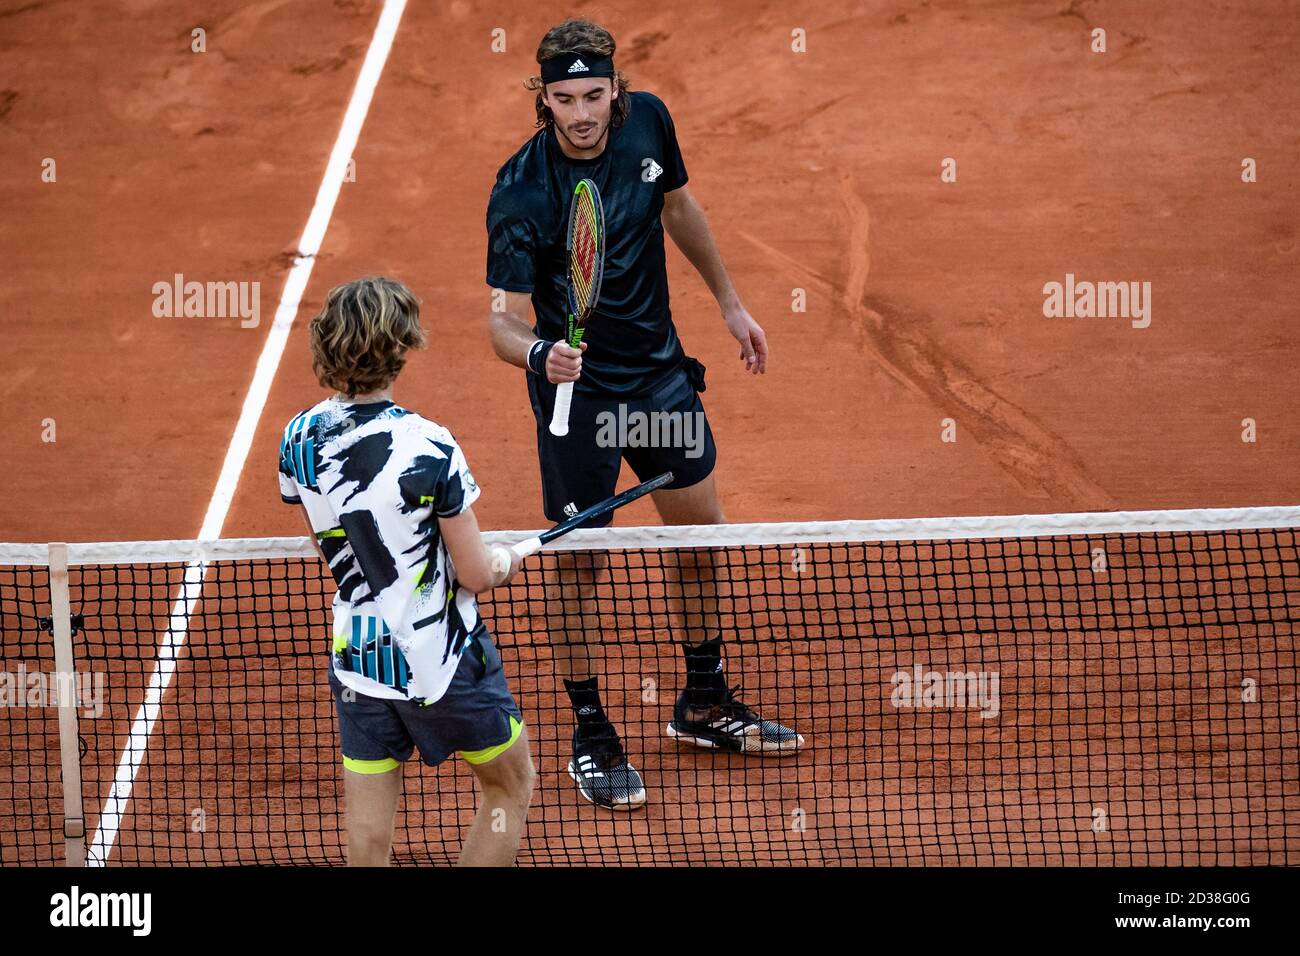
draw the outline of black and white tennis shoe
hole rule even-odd
[[[597,724],[581,724],[574,730],[573,755],[567,769],[583,797],[595,805],[615,810],[631,810],[642,806],[646,799],[646,792],[641,776],[628,760],[612,723],[605,721]]]
[[[772,756],[783,756],[795,753],[806,744],[804,738],[793,729],[761,717],[737,697],[740,686],[728,689],[719,703],[703,707],[691,707],[691,692],[685,691],[677,698],[672,722],[667,726],[667,735],[677,740],[701,747]]]

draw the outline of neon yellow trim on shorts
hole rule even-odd
[[[385,758],[377,760],[361,760],[348,757],[343,755],[343,764],[345,768],[354,772],[371,775],[386,773],[398,768],[400,764],[395,758]]]
[[[518,740],[523,728],[523,724],[511,714],[510,719],[511,733],[507,740],[497,745],[476,751],[460,751],[459,756],[463,757],[467,762],[477,765],[486,763],[500,755],[510,748]]]

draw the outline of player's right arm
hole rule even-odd
[[[492,550],[482,541],[476,517],[471,507],[467,507],[455,516],[438,518],[441,536],[455,567],[456,579],[461,586],[477,594],[507,583],[520,567],[521,559],[511,549],[501,549],[509,553],[509,565],[507,570],[501,573],[495,572],[492,567]]]
[[[489,327],[493,349],[500,358],[516,367],[543,372],[552,384],[576,381],[580,376],[582,350],[587,349],[584,342],[578,350],[561,341],[551,343],[540,339],[533,333],[531,324],[528,320],[531,297],[530,293],[493,290],[494,300],[501,303],[500,308],[494,307],[489,316]],[[534,357],[530,365],[530,354]]]

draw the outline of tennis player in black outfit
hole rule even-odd
[[[538,131],[501,167],[488,204],[487,283],[499,291],[490,319],[493,348],[503,360],[527,370],[528,391],[536,420],[545,516],[556,522],[614,493],[622,459],[644,480],[671,469],[676,480],[653,494],[656,507],[666,524],[708,524],[725,522],[713,478],[717,452],[698,392],[704,391],[704,367],[685,353],[671,318],[663,239],[665,229],[708,285],[751,373],[765,372],[768,351],[763,331],[741,304],[713,240],[702,209],[690,195],[672,120],[663,102],[647,91],[631,92],[612,62],[616,44],[609,32],[587,21],[571,20],[550,29],[537,50],[542,73],[528,84],[537,91]],[[631,809],[645,802],[645,788],[603,709],[586,639],[599,632],[599,619],[581,598],[604,570],[601,557],[565,552],[560,576],[547,598],[559,623],[549,628],[559,667],[576,716],[571,774],[585,799],[612,809]],[[677,594],[689,636],[684,646],[685,679],[667,734],[686,743],[748,753],[789,755],[805,743],[796,731],[762,718],[738,699],[726,682],[711,555],[704,549],[677,566]],[[569,205],[576,183],[591,178],[601,192],[607,236],[603,284],[579,350],[565,344],[567,263],[565,244]],[[600,423],[639,413],[675,413],[696,427],[672,447],[649,447],[647,442],[610,442]],[[555,438],[548,429],[558,383],[575,382],[569,433]]]

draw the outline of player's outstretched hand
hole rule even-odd
[[[494,576],[495,586],[501,586],[509,582],[520,569],[523,559],[511,549],[506,547],[497,545],[492,547],[490,551],[490,567]]]
[[[581,342],[579,348],[574,348],[559,340],[551,349],[547,357],[545,368],[548,380],[553,384],[577,381],[581,373],[582,359],[582,352],[587,349],[587,343]]]
[[[729,330],[740,344],[740,358],[745,361],[746,370],[754,374],[765,373],[768,359],[768,348],[764,331],[743,306],[737,306],[729,311],[724,311],[723,316]]]

